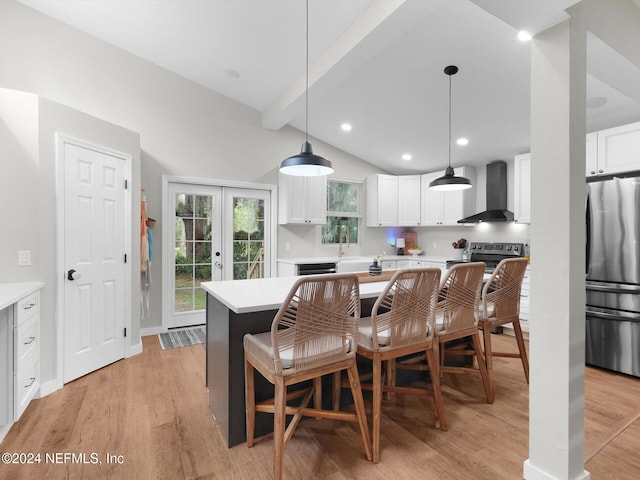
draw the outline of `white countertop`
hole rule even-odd
[[[361,260],[372,261],[377,255],[358,255],[356,256],[332,257],[304,257],[278,258],[278,262],[296,265],[303,264],[312,264],[333,262]],[[445,263],[449,258],[433,255],[419,255],[415,256],[411,255],[405,255],[401,256],[395,255],[384,255],[382,260],[418,260],[436,263]]]
[[[291,276],[289,277],[276,277],[260,279],[242,280],[233,280],[213,282],[204,282],[200,285],[209,293],[234,312],[238,314],[277,309],[281,306],[295,281],[301,277]],[[382,291],[387,281],[360,284],[360,298],[370,298],[377,297]]]
[[[0,310],[1,310],[15,303],[24,297],[31,294],[44,287],[44,282],[25,282],[23,283],[0,284]]]

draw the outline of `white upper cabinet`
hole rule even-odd
[[[587,136],[587,176],[608,175],[631,171],[640,170],[640,122],[629,124],[592,133]],[[590,147],[590,141],[593,145],[593,137],[590,139],[589,135],[593,135],[597,132],[597,157],[594,162],[593,155],[593,146]]]
[[[398,177],[391,175],[377,174],[367,177],[366,189],[367,205],[367,226],[398,226],[398,207],[399,203],[398,192]]]
[[[279,174],[279,203],[278,207],[279,217],[279,224],[326,224],[327,185],[327,176],[305,177]]]
[[[593,132],[586,135],[586,177],[598,175],[598,132]]]
[[[531,181],[530,177],[531,157],[529,153],[525,154],[514,156],[514,222],[523,223],[529,224],[531,220]]]
[[[380,174],[367,176],[367,226],[419,226],[421,214],[420,210],[421,186],[421,175],[415,175],[397,176]]]
[[[419,226],[421,223],[421,175],[408,175],[398,177],[398,226]]]
[[[475,169],[471,167],[459,167],[455,169],[455,176],[462,176],[468,178],[471,182],[474,188],[463,190],[447,192],[441,192],[430,190],[428,188],[431,181],[443,175],[443,171],[432,173],[422,175],[421,182],[422,187],[421,196],[421,226],[461,225],[457,221],[475,213],[475,188],[477,188]]]

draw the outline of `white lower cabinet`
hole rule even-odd
[[[38,390],[40,383],[40,297],[39,291],[26,297],[18,302],[16,307],[14,333],[14,421],[18,420]]]
[[[39,288],[28,287],[24,294],[20,293],[14,301],[14,291],[7,297],[12,298],[0,312],[0,441],[8,431],[12,423],[18,421],[31,401],[38,392],[40,385],[40,295]],[[21,284],[12,284],[9,288],[22,292]],[[0,284],[0,299],[5,294]]]

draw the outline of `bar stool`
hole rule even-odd
[[[502,259],[482,289],[481,310],[481,316],[477,326],[483,333],[485,359],[491,388],[493,396],[495,390],[493,366],[493,357],[503,357],[520,358],[522,363],[526,381],[529,383],[529,371],[527,354],[519,318],[520,310],[520,297],[522,284],[528,262],[525,258]],[[505,352],[493,352],[491,342],[491,329],[501,326],[512,323],[519,353]]]
[[[439,381],[437,357],[433,350],[435,307],[440,278],[440,268],[410,268],[397,271],[390,280],[374,304],[370,318],[361,318],[358,333],[358,342],[357,353],[372,361],[373,365],[372,384],[363,384],[361,388],[373,390],[373,461],[378,463],[380,456],[380,433],[382,392],[407,393],[434,397],[436,417],[441,429],[446,430],[446,421]],[[393,373],[387,376],[387,384],[382,385],[382,362],[386,362],[391,368],[397,358],[419,353],[421,358],[427,362],[432,372],[431,379],[433,391],[415,387],[396,387]]]
[[[360,307],[358,280],[356,274],[334,274],[302,277],[294,283],[287,297],[274,318],[270,332],[244,335],[243,341],[245,356],[245,379],[247,447],[254,446],[255,412],[274,413],[274,479],[279,480],[283,474],[284,448],[303,416],[358,422],[367,459],[372,460],[371,447],[365,410],[356,363],[356,344]],[[321,409],[321,376],[338,372],[347,371],[356,413]],[[255,404],[254,373],[255,369],[274,386],[274,398]],[[311,380],[313,385],[287,394],[287,386]],[[298,406],[288,406],[287,401],[302,398]],[[293,415],[292,419],[285,432],[285,415]],[[307,407],[313,395],[314,399],[313,409]]]

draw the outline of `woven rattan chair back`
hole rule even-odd
[[[435,308],[440,278],[440,268],[410,268],[396,272],[378,298],[372,310],[372,331],[373,347],[381,349],[393,349],[408,345],[423,343],[432,339],[435,329]],[[386,336],[384,343],[377,340],[380,336]]]
[[[355,355],[355,347],[350,343],[356,338],[360,311],[360,303],[357,277],[350,275],[320,275],[301,278],[294,284],[282,306],[274,318],[271,329],[274,364],[274,373],[283,374],[282,356],[285,355],[287,360],[287,374],[297,373],[302,370],[344,359]]]
[[[479,310],[479,303],[485,266],[484,262],[471,262],[473,263],[456,264],[449,269],[442,281],[438,298],[436,315],[440,320],[440,331],[450,333],[477,325]]]
[[[502,260],[484,286],[482,292],[482,317],[487,319],[492,317],[499,318],[511,318],[519,316],[520,308],[521,288],[526,269],[528,262],[525,258],[515,258]]]

